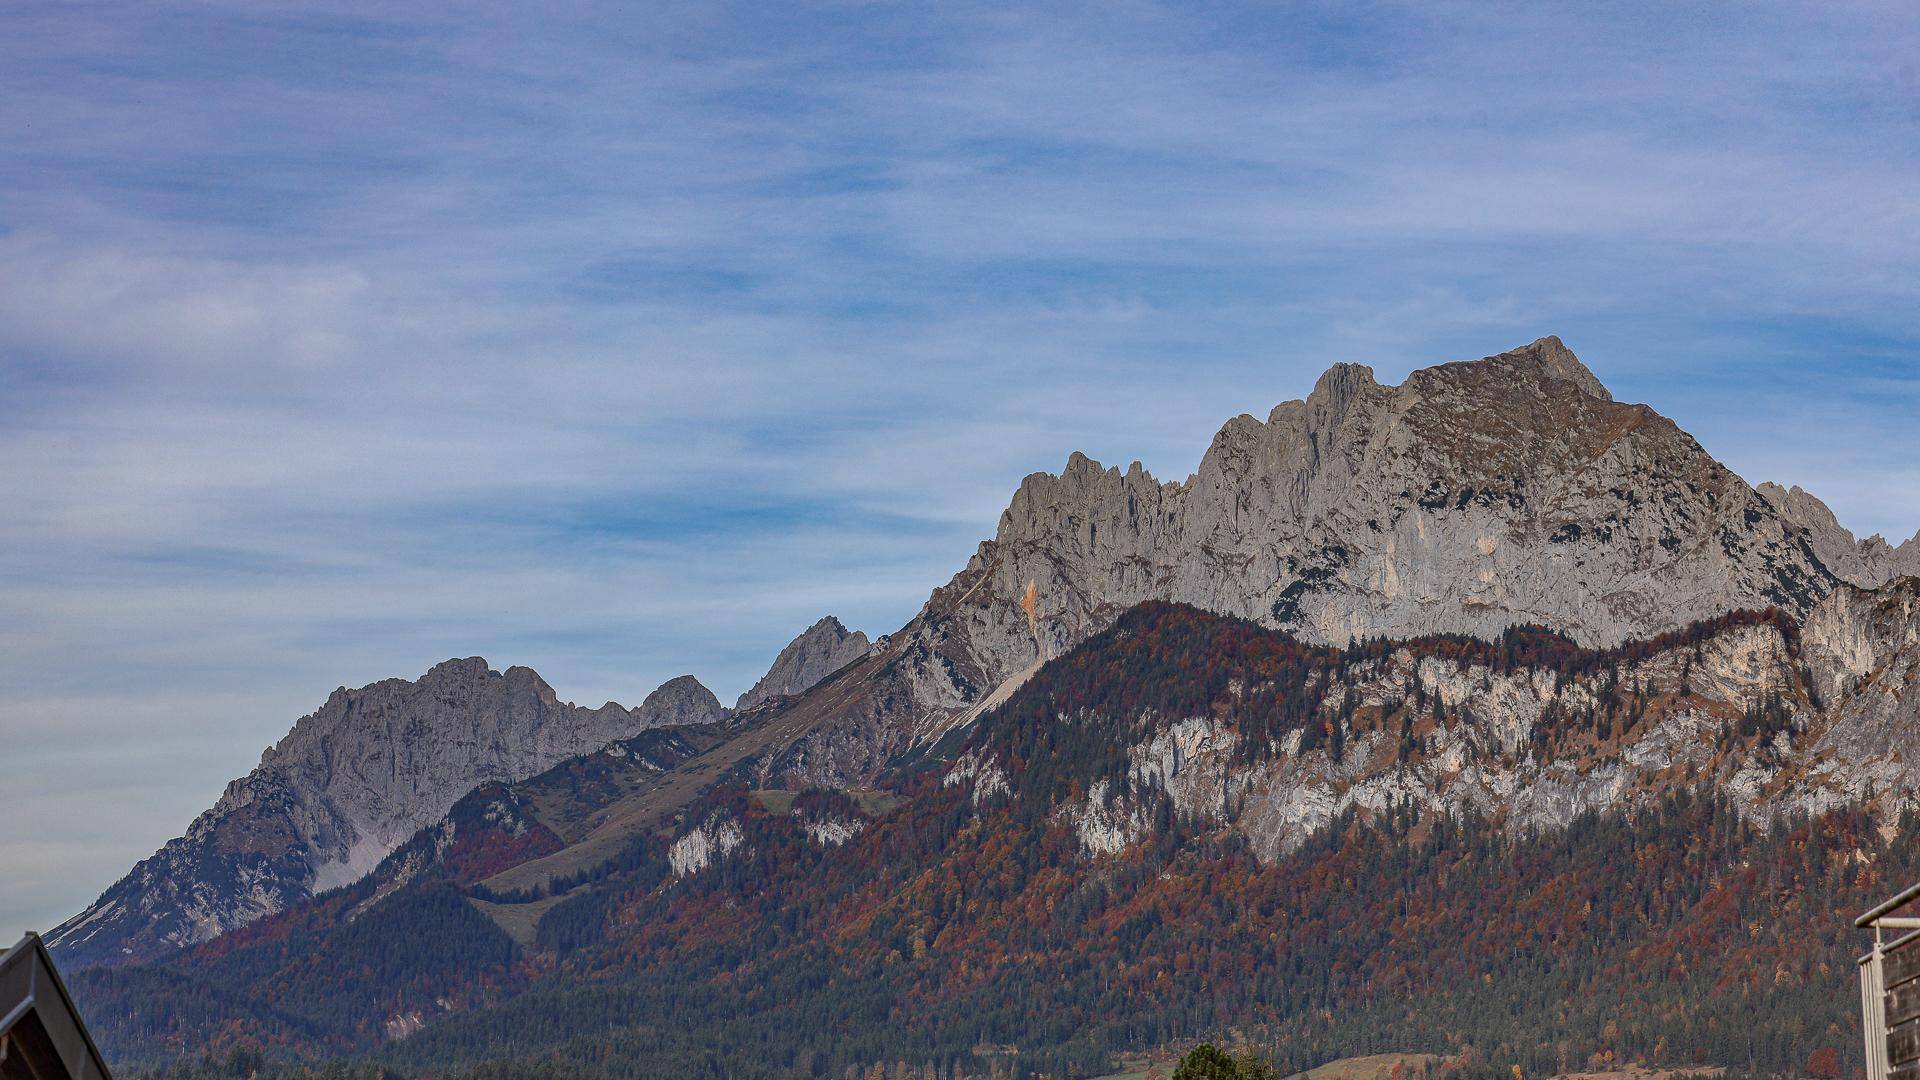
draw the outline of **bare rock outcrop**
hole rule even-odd
[[[649,694],[634,714],[639,728],[719,723],[727,718],[728,713],[712,692],[691,675],[682,675],[668,681]]]
[[[1920,575],[1920,532],[1896,547],[1877,534],[1860,541],[1839,522],[1833,513],[1821,500],[1797,486],[1785,488],[1771,482],[1761,483],[1756,490],[1779,510],[1788,521],[1806,531],[1813,551],[1837,576],[1854,585],[1873,588],[1900,577]]]
[[[830,782],[875,766],[858,752],[863,746],[896,745],[873,725],[905,726],[913,740],[930,741],[976,714],[981,704],[1145,599],[1172,600],[1254,620],[1319,643],[1452,632],[1488,637],[1513,624],[1540,624],[1596,647],[1646,637],[1735,609],[1777,608],[1802,618],[1842,580],[1874,585],[1881,570],[1865,556],[1830,566],[1820,551],[1837,551],[1835,526],[1812,521],[1804,505],[1768,498],[1714,459],[1692,437],[1648,406],[1618,402],[1559,339],[1550,337],[1496,356],[1415,371],[1399,386],[1382,385],[1364,365],[1340,364],[1328,370],[1305,399],[1280,404],[1263,420],[1244,414],[1225,423],[1193,475],[1180,482],[1157,481],[1136,462],[1122,472],[1075,453],[1060,474],[1035,473],[1021,483],[992,538],[885,648],[855,732],[823,730],[787,759],[799,779]]]
[[[1832,803],[1893,796],[1911,801],[1920,800],[1920,578],[1903,577],[1871,590],[1844,584],[1831,594],[1807,617],[1801,633],[1803,651],[1818,700],[1831,716],[1810,756],[1809,774],[1825,779]]]
[[[1487,636],[1516,623],[1547,624],[1588,645],[1612,644],[1739,607],[1779,606],[1803,615],[1836,580],[1800,530],[1674,424],[1645,406],[1617,403],[1556,338],[1496,357],[1416,371],[1400,387],[1381,386],[1364,366],[1340,365],[1327,372],[1306,400],[1281,404],[1263,422],[1244,416],[1228,421],[1194,475],[1181,484],[1159,484],[1136,467],[1122,473],[1075,454],[1060,477],[1039,473],[1022,483],[984,560],[992,567],[969,636],[1001,657],[996,668],[1064,644],[1105,623],[1104,615],[1150,598],[1178,600],[1260,621],[1320,642],[1450,631]],[[1034,642],[1018,599],[1033,582],[1043,640]]]
[[[1512,648],[1463,649],[1429,639],[1364,652],[1328,672],[1313,712],[1303,725],[1280,734],[1256,723],[1258,685],[1232,681],[1226,698],[1189,713],[1112,712],[1040,699],[1061,725],[1105,725],[1125,747],[1125,781],[1100,781],[1059,811],[1091,857],[1115,853],[1149,833],[1162,796],[1185,820],[1208,820],[1242,835],[1258,859],[1276,860],[1351,810],[1373,817],[1397,807],[1483,816],[1518,831],[1564,828],[1580,814],[1642,809],[1678,793],[1710,790],[1751,820],[1767,821],[1861,805],[1887,829],[1920,805],[1920,579],[1904,578],[1872,591],[1842,584],[1800,624],[1755,612],[1733,615],[1620,650],[1523,661]],[[946,764],[945,782],[972,786],[975,802],[1004,793],[1017,763],[975,745]],[[1126,635],[1155,633],[1154,614],[1121,623]],[[1074,696],[1081,683],[1069,678],[1030,692]],[[1142,677],[1127,668],[1111,667],[1118,682]],[[1130,699],[1116,687],[1106,701]]]
[[[85,910],[47,936],[68,965],[145,959],[231,930],[314,894],[356,881],[423,826],[439,820],[459,799],[483,783],[517,781],[652,726],[711,722],[725,714],[712,694],[689,677],[673,680],[655,692],[638,711],[612,703],[591,710],[562,701],[540,676],[525,666],[494,672],[482,658],[443,661],[416,681],[389,679],[355,690],[340,688],[315,712],[301,719],[177,839],[141,863]]]
[[[803,693],[834,672],[866,655],[871,649],[871,643],[864,633],[847,629],[836,617],[829,615],[816,622],[782,649],[766,674],[738,699],[735,709],[742,712],[774,699]]]

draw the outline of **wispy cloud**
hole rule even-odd
[[[1725,19],[1662,5],[900,6],[238,4],[20,3],[0,39],[0,661],[0,740],[44,782],[0,828],[0,861],[29,871],[0,884],[0,927],[54,922],[171,834],[332,686],[418,672],[456,653],[535,666],[570,698],[635,700],[665,677],[693,670],[725,696],[748,684],[785,638],[829,610],[874,633],[893,629],[968,556],[1024,473],[1059,466],[1071,449],[1183,477],[1224,417],[1301,395],[1329,361],[1372,362],[1383,376],[1561,333],[1618,392],[1671,413],[1742,474],[1816,489],[1857,529],[1904,537],[1920,527],[1920,487],[1910,452],[1920,273],[1920,20],[1908,4],[1752,5]]]

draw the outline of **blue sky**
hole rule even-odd
[[[1748,479],[1805,484],[1860,533],[1919,530],[1920,18],[1912,4],[1271,5],[578,5],[27,3],[0,12],[0,737],[10,768],[0,847],[0,935],[51,926],[172,835],[326,692],[473,654],[535,667],[572,700],[635,702],[664,678],[692,671],[730,701],[788,637],[828,611],[873,634],[894,630],[985,536],[1021,475],[1062,465],[1070,450],[1184,477],[1224,418],[1304,394],[1329,362],[1372,363],[1382,378],[1559,333],[1621,397],[1652,402]]]

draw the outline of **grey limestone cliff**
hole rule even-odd
[[[1808,774],[1828,796],[1826,803],[1875,798],[1920,802],[1920,578],[1902,576],[1871,590],[1843,584],[1808,616],[1802,630],[1802,647],[1818,704],[1831,716],[1809,753]]]
[[[1877,534],[1862,540],[1841,525],[1831,510],[1818,498],[1796,485],[1789,489],[1767,481],[1756,489],[1793,525],[1805,530],[1813,551],[1835,574],[1852,584],[1874,588],[1900,577],[1920,575],[1920,532],[1896,547]]]
[[[639,728],[719,723],[729,714],[712,692],[691,675],[682,675],[668,681],[649,694],[633,713]]]
[[[442,662],[416,681],[389,679],[355,690],[337,689],[320,709],[302,719],[179,837],[142,862],[85,910],[47,936],[68,965],[143,959],[216,936],[316,893],[356,881],[421,827],[437,820],[474,787],[492,781],[516,781],[651,726],[709,722],[724,713],[711,693],[688,677],[669,682],[635,711],[610,702],[594,710],[563,702],[533,670],[518,666],[497,673],[478,657]]]
[[[1189,820],[1209,820],[1242,836],[1262,861],[1280,857],[1349,810],[1376,815],[1395,805],[1481,815],[1515,830],[1563,828],[1581,814],[1645,807],[1681,791],[1711,790],[1754,821],[1863,805],[1887,828],[1920,800],[1920,580],[1903,577],[1872,591],[1841,584],[1801,624],[1755,617],[1704,624],[1657,647],[1647,643],[1603,663],[1561,668],[1500,663],[1497,651],[1478,656],[1401,646],[1340,668],[1313,722],[1318,731],[1340,730],[1344,738],[1307,743],[1302,729],[1249,747],[1245,727],[1214,713],[1127,716],[1126,781],[1100,784],[1061,812],[1091,856],[1116,852],[1146,835],[1162,794]],[[971,753],[948,763],[945,780],[985,799],[1005,791],[1009,764],[990,755]]]
[[[750,689],[741,695],[735,707],[742,712],[773,699],[803,693],[840,668],[866,655],[872,646],[864,633],[847,629],[836,617],[828,615],[809,627],[782,649],[766,674]]]
[[[1841,581],[1874,585],[1886,575],[1837,525],[1813,521],[1806,504],[1767,497],[1715,460],[1688,434],[1646,405],[1619,402],[1558,338],[1549,337],[1503,354],[1414,371],[1399,386],[1382,385],[1364,365],[1335,364],[1305,398],[1226,422],[1193,474],[1181,482],[1158,481],[1136,463],[1122,472],[1074,453],[1060,474],[1035,473],[1019,485],[992,538],[887,646],[872,677],[882,684],[849,720],[855,730],[822,730],[783,763],[799,778],[824,781],[857,774],[907,743],[932,740],[995,700],[1026,675],[1145,599],[1172,600],[1251,619],[1319,643],[1443,633],[1489,636],[1517,623],[1543,624],[1590,646],[1646,637],[1734,609],[1779,608],[1800,619]]]

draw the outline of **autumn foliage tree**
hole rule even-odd
[[[1252,1051],[1245,1051],[1238,1055],[1230,1056],[1213,1044],[1203,1043],[1193,1048],[1182,1060],[1174,1072],[1172,1080],[1275,1080],[1277,1071],[1271,1060]]]

